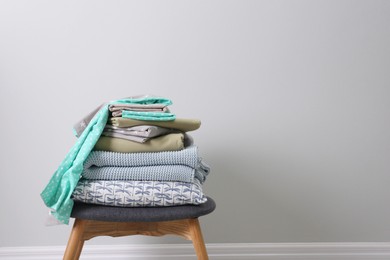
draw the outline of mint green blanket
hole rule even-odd
[[[128,103],[143,104],[152,104],[161,103],[169,105],[173,103],[168,99],[157,97],[144,96],[146,97],[134,98],[129,98],[117,100],[104,105],[89,123],[67,155],[61,164],[55,172],[47,185],[41,193],[41,197],[46,205],[51,211],[51,215],[55,217],[60,223],[68,224],[73,205],[73,201],[71,196],[80,178],[83,168],[84,162],[98,140],[107,122],[109,113],[108,105],[113,104],[124,104]]]
[[[122,113],[122,117],[124,118],[128,118],[137,120],[152,121],[172,121],[176,118],[174,114],[167,112],[147,112],[133,111],[123,110]]]

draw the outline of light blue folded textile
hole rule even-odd
[[[198,172],[193,168],[183,165],[158,165],[156,166],[149,166],[127,167],[115,167],[117,166],[99,167],[93,166],[85,169],[82,173],[82,177],[86,179],[93,180],[126,180],[149,181],[176,181],[193,183],[195,177],[203,182],[204,176],[202,172]]]
[[[181,150],[175,151],[146,152],[123,153],[107,151],[92,151],[89,155],[84,164],[84,169],[92,166],[96,166],[100,167],[105,166],[132,167],[130,166],[143,166],[162,165],[179,164],[188,166],[194,168],[196,168],[199,164],[198,147],[194,145],[192,145]]]
[[[73,202],[70,197],[80,178],[83,168],[84,162],[95,145],[101,134],[107,122],[109,113],[108,104],[104,104],[96,114],[91,115],[79,122],[78,127],[76,131],[80,136],[63,161],[53,175],[47,185],[41,193],[41,197],[45,204],[51,211],[51,215],[60,223],[68,224],[70,216],[73,206]],[[161,102],[165,104],[171,104],[172,102],[168,99],[156,97],[148,97],[123,99],[111,102],[109,104],[120,103],[151,103],[153,104]]]
[[[207,175],[209,174],[210,168],[198,155],[198,148],[193,145],[179,151],[146,152],[138,153],[123,153],[104,151],[92,151],[84,163],[84,170],[82,174],[84,178],[89,179],[113,180],[117,179],[124,180],[149,180],[172,181],[193,182],[196,177],[202,184],[205,180]]]

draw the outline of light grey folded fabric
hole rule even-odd
[[[80,137],[83,132],[87,126],[100,109],[102,109],[106,104],[107,103],[103,103],[79,121],[73,126],[73,130],[76,137]]]
[[[156,126],[144,125],[131,127],[127,127],[123,128],[110,125],[106,125],[102,133],[103,136],[113,137],[133,141],[140,143],[144,143],[152,138],[156,137],[170,133],[178,132],[177,130],[160,127]]]
[[[117,117],[121,117],[122,115],[122,111],[125,110],[133,111],[146,112],[161,112],[166,113],[164,112],[169,112],[169,110],[167,106],[163,104],[114,104],[109,106],[109,110],[112,112],[112,116]]]
[[[153,111],[165,111],[167,108],[168,110],[167,105],[163,104],[139,104],[133,103],[135,104],[113,104],[109,106],[109,109],[111,112],[125,109],[134,110],[138,109],[138,111],[150,109],[148,110]]]
[[[118,138],[126,140],[133,141],[139,143],[144,143],[151,139],[152,138],[147,137],[143,137],[130,135],[125,135],[120,133],[112,132],[103,131],[101,135],[102,136]]]
[[[143,125],[131,127],[118,127],[111,125],[106,125],[103,131],[104,132],[118,133],[118,134],[135,136],[142,137],[146,137],[148,138],[155,137],[174,132],[178,132],[177,130],[155,126],[147,125]]]
[[[192,145],[194,145],[194,140],[192,136],[187,133],[184,133],[184,138],[183,143],[184,141],[184,147],[188,147]]]
[[[201,121],[197,119],[177,118],[173,121],[148,121],[138,120],[127,118],[117,117],[114,117],[110,118],[108,123],[114,126],[121,127],[129,127],[141,125],[151,125],[163,127],[173,129],[179,130],[183,132],[193,131],[199,128],[200,128],[201,122]]]

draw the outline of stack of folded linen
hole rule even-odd
[[[107,123],[100,137],[84,163],[81,177],[72,195],[72,200],[86,203],[125,207],[138,207],[169,206],[189,204],[197,205],[208,201],[202,190],[202,185],[210,171],[209,167],[198,154],[198,147],[194,144],[193,139],[186,133],[200,128],[200,121],[196,119],[190,119],[178,118],[168,110],[168,106],[173,103],[167,98],[140,97],[129,104],[115,103],[109,105],[109,109],[112,114]]]

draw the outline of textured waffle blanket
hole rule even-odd
[[[78,183],[76,188],[71,198],[76,201],[80,201],[85,203],[124,207],[137,207],[170,206],[189,204],[193,204],[198,205],[206,202],[207,198],[203,193],[201,184],[196,181],[194,183],[176,182],[146,181],[94,181],[81,179]]]
[[[191,146],[179,151],[148,152],[138,153],[122,153],[102,151],[92,151],[89,155],[84,164],[84,169],[82,175],[85,179],[96,180],[149,180],[191,182],[196,178],[202,183],[205,181],[206,177],[209,173],[210,167],[202,161],[202,158],[198,156],[198,148],[195,146]]]

